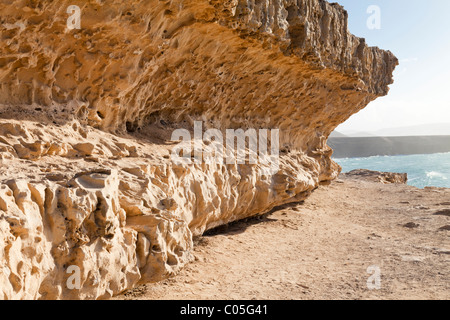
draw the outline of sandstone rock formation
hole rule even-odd
[[[157,281],[174,274],[191,259],[192,238],[208,229],[240,219],[264,213],[281,204],[305,199],[316,187],[337,177],[341,168],[330,159],[332,151],[326,144],[328,136],[337,126],[376,98],[387,94],[397,60],[390,52],[367,46],[364,40],[351,35],[347,28],[347,13],[341,6],[320,0],[219,1],[215,0],[161,1],[152,0],[136,1],[105,0],[69,1],[22,0],[0,2],[0,162],[0,299],[89,299],[108,298],[142,282]],[[175,164],[171,159],[171,134],[176,128],[193,129],[194,121],[202,121],[204,129],[278,129],[280,145],[279,172],[267,175],[266,164],[230,164],[205,161],[190,165]],[[77,4],[81,10],[81,29],[69,29],[67,7]],[[72,277],[73,266],[79,268],[79,286],[73,289]]]
[[[408,181],[408,177],[407,173],[400,173],[382,172],[363,169],[357,169],[344,174],[345,176],[350,177],[363,177],[370,181],[376,182],[380,182],[384,184],[406,184]]]

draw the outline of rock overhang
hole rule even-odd
[[[270,211],[274,206],[305,199],[319,184],[329,182],[339,174],[340,168],[330,159],[332,151],[325,142],[335,127],[376,98],[387,94],[397,60],[392,53],[367,46],[364,40],[350,34],[347,27],[347,12],[339,5],[320,0],[224,1],[92,1],[21,1],[0,3],[2,32],[0,52],[0,147],[2,163],[0,174],[0,217],[3,248],[0,252],[4,272],[0,277],[4,298],[106,298],[146,281],[156,281],[174,274],[191,259],[192,237],[219,225]],[[264,164],[195,164],[187,167],[173,163],[170,158],[170,133],[178,128],[193,129],[195,121],[201,121],[206,129],[278,129],[281,150],[278,173],[263,175]],[[81,12],[81,29],[68,30],[68,5],[79,5]],[[79,267],[81,287],[75,289],[67,284],[69,266]]]

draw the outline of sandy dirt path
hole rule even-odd
[[[211,231],[195,241],[195,261],[190,264],[175,277],[156,284],[143,285],[114,299],[124,299],[278,299],[450,299],[450,189],[431,189],[421,190],[405,185],[388,185],[342,176],[339,180],[318,189],[305,202],[284,206],[262,217],[240,222]],[[380,290],[372,289],[377,286],[376,271],[380,271]]]

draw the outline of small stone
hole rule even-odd
[[[403,226],[403,227],[412,229],[417,228],[421,225],[411,222],[409,223],[408,223],[404,225]]]

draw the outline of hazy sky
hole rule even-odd
[[[388,96],[379,98],[359,113],[353,116],[345,123],[339,126],[337,130],[344,133],[354,131],[372,131],[385,128],[399,127],[423,124],[450,122],[450,0],[337,0],[349,13],[349,28],[352,33],[360,37],[366,38],[366,42],[371,46],[375,46],[392,51],[400,59],[400,64],[394,73],[394,81]],[[372,4],[380,7],[380,29],[370,30],[367,25],[367,21],[371,14],[366,11]]]

